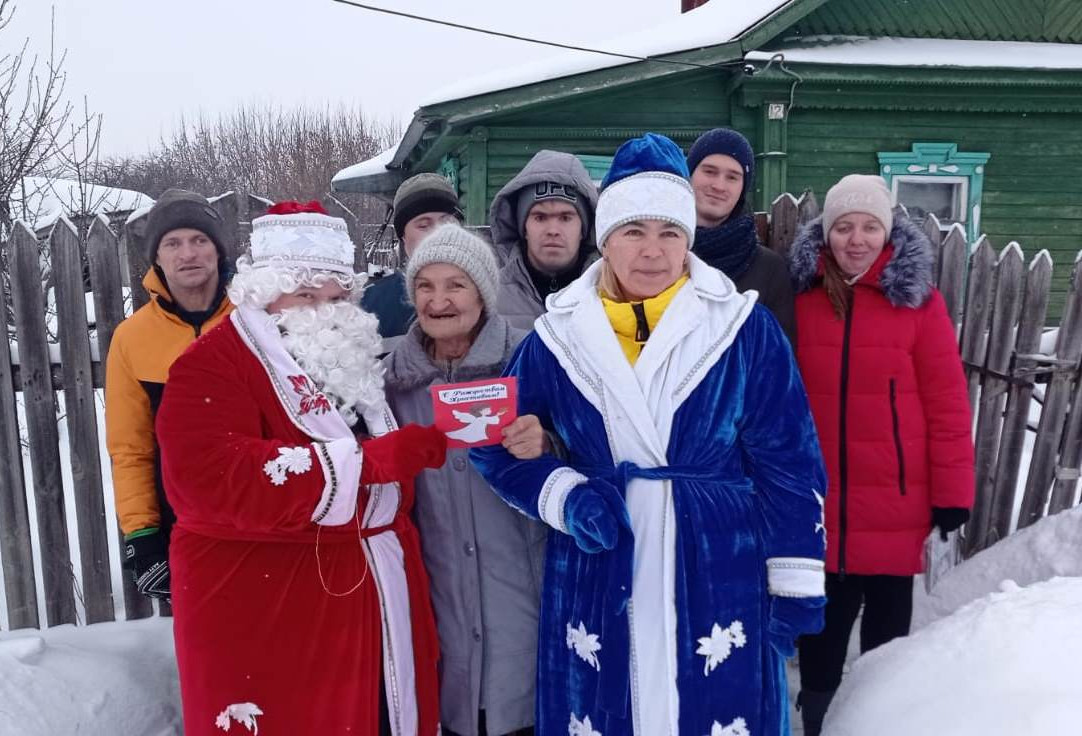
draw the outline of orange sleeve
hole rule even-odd
[[[154,422],[149,397],[134,374],[127,354],[131,334],[122,323],[115,333],[107,359],[105,389],[105,419],[107,448],[110,456],[116,508],[121,528],[124,534],[160,525],[160,513],[155,484],[155,451]]]

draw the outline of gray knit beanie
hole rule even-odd
[[[206,198],[195,192],[174,188],[164,192],[150,210],[147,216],[145,243],[148,262],[154,265],[162,236],[173,230],[183,228],[190,228],[201,231],[208,236],[215,245],[220,258],[225,258],[224,243],[224,223],[219,215]]]
[[[487,316],[497,315],[497,289],[499,274],[498,266],[490,244],[455,223],[445,223],[434,230],[422,240],[409,259],[405,273],[408,298],[414,303],[414,281],[419,271],[425,266],[437,263],[444,263],[456,266],[466,273],[478,288]]]
[[[400,185],[395,194],[393,202],[393,226],[398,239],[402,238],[405,227],[411,219],[427,212],[440,212],[454,215],[461,221],[464,217],[458,206],[458,199],[456,191],[448,179],[436,173],[421,173],[407,179]]]

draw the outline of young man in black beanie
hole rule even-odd
[[[223,245],[225,228],[219,215],[201,194],[172,188],[160,197],[148,214],[145,241],[150,267],[142,282],[150,301],[116,327],[107,358],[106,384],[106,437],[111,460],[116,508],[125,541],[125,567],[131,570],[139,591],[152,598],[169,599],[168,537],[175,518],[162,489],[154,422],[170,366],[193,341],[223,319],[232,308],[224,293],[230,269]]]
[[[361,301],[362,308],[376,316],[379,322],[379,332],[384,344],[384,350],[389,352],[400,337],[406,333],[415,316],[415,310],[408,298],[404,276],[406,261],[426,235],[443,223],[461,221],[463,217],[458,205],[458,197],[451,183],[443,176],[433,173],[420,173],[404,181],[397,190],[392,205],[392,222],[396,236],[402,248],[402,263],[399,270],[374,282],[365,289]]]
[[[504,256],[497,299],[499,312],[515,327],[531,331],[535,319],[545,311],[545,298],[574,281],[597,256],[593,242],[594,220],[598,193],[584,166],[576,157],[568,153],[543,150],[538,152],[516,176],[501,189],[494,199],[489,213],[493,244]]]
[[[701,135],[691,147],[687,159],[696,203],[697,225],[692,251],[710,265],[722,271],[733,281],[741,293],[753,289],[759,293],[759,301],[771,311],[789,337],[790,344],[795,345],[796,330],[793,293],[785,259],[759,244],[753,217],[746,205],[747,194],[754,184],[755,158],[750,143],[739,132],[725,128],[716,128]]]

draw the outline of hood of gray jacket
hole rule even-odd
[[[414,322],[407,333],[382,361],[386,370],[385,383],[388,392],[402,392],[439,382],[463,382],[502,375],[503,370],[517,346],[528,333],[513,326],[498,314],[488,318],[464,358],[447,374],[444,367],[437,365],[424,349],[424,335],[418,322]]]
[[[516,211],[518,196],[522,189],[541,182],[550,181],[573,187],[586,198],[592,221],[597,206],[598,192],[584,165],[572,154],[547,150],[541,150],[533,156],[526,166],[497,193],[491,205],[489,217],[492,241],[497,249],[503,250],[505,258],[518,249],[522,239],[517,220]],[[581,247],[593,250],[595,236],[594,223],[590,222],[590,227]]]

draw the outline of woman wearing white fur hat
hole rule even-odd
[[[549,525],[538,662],[538,734],[613,736],[783,734],[788,730],[784,657],[792,653],[796,636],[820,628],[823,594],[821,503],[826,479],[805,394],[784,332],[752,291],[741,295],[728,278],[689,253],[696,225],[695,205],[683,153],[670,139],[649,134],[621,146],[603,185],[597,210],[597,234],[603,258],[566,289],[554,295],[507,370],[519,380],[519,412],[535,414],[567,447],[567,460],[548,455],[521,461],[499,447],[473,450],[473,461],[501,496],[521,511]]]

